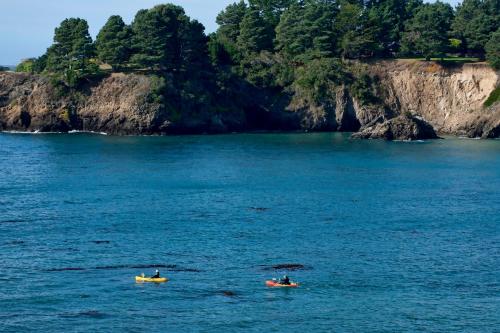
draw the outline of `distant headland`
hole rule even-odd
[[[0,130],[59,131],[83,130],[119,134],[156,134],[217,133],[241,131],[356,131],[355,138],[411,139],[429,139],[444,134],[489,138],[500,137],[500,73],[500,7],[494,0],[466,0],[456,8],[442,2],[426,3],[418,0],[346,1],[252,0],[236,2],[224,9],[217,17],[218,31],[206,36],[203,25],[187,16],[182,7],[166,4],[139,11],[131,25],[125,24],[120,16],[111,16],[94,41],[89,35],[87,22],[79,17],[66,19],[55,29],[54,42],[41,57],[21,61],[14,74],[5,67],[0,68]]]

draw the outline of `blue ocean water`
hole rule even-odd
[[[0,332],[136,332],[141,331],[180,332],[500,332],[500,140],[450,139],[417,143],[349,140],[347,134],[256,134],[168,137],[114,137],[81,134],[36,135],[0,134]],[[264,280],[286,273],[302,285],[297,289],[267,289]],[[170,281],[164,284],[136,284],[133,276],[153,273],[155,264]],[[305,267],[296,270],[272,269],[278,264],[299,264]]]

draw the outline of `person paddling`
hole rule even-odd
[[[156,269],[156,274],[151,277],[151,278],[156,279],[156,278],[160,278],[160,273],[158,269]]]
[[[290,281],[289,277],[286,275],[284,275],[283,278],[280,279],[279,283],[282,285],[289,285],[291,284]]]

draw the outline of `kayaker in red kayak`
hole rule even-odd
[[[289,277],[286,275],[284,275],[283,278],[280,279],[279,284],[284,285],[289,285],[291,284],[290,281]]]
[[[277,280],[278,279],[267,280],[266,282],[266,286],[273,288],[280,288],[278,287],[287,288],[296,288],[299,286],[298,283],[290,281],[290,279],[286,275],[281,278]]]

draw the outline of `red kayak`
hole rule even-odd
[[[290,284],[281,284],[277,281],[271,280],[266,281],[266,287],[279,288],[296,288],[300,285],[298,283],[294,282],[290,282]]]

